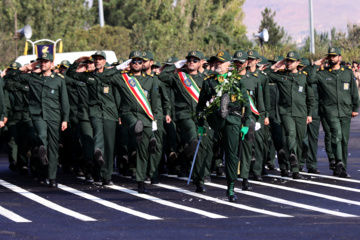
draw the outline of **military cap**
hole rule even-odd
[[[205,57],[204,54],[200,51],[196,51],[198,54],[201,60],[203,60],[204,59],[205,61]]]
[[[70,62],[66,60],[63,60],[60,64],[60,66],[63,66],[67,68],[70,66]]]
[[[259,53],[255,50],[250,50],[246,53],[248,54],[248,58],[253,59],[259,59],[260,57]]]
[[[142,53],[140,51],[136,50],[134,51],[132,51],[129,55],[129,59],[137,58],[142,59],[143,59]]]
[[[279,61],[285,60],[284,59],[284,57],[280,56],[276,56],[276,58],[275,56],[273,60],[268,60],[268,62],[275,63]]]
[[[328,54],[326,55],[337,55],[341,56],[341,52],[340,48],[336,47],[330,47],[328,50]]]
[[[10,65],[8,68],[13,69],[18,69],[23,66],[19,63],[17,62],[15,62],[11,64]]]
[[[160,62],[156,61],[155,61],[152,66],[157,67],[161,67],[161,66]]]
[[[190,58],[192,57],[200,59],[203,59],[204,57],[204,55],[199,51],[191,51],[187,54],[186,58]]]
[[[93,57],[90,57],[89,59],[85,61],[85,62],[89,61],[93,63],[94,61]]]
[[[38,62],[40,60],[46,60],[53,61],[53,55],[50,53],[43,53],[38,59],[37,57]]]
[[[162,64],[171,65],[172,65],[179,60],[178,59],[177,57],[169,57],[166,61],[166,62]]]
[[[142,54],[142,56],[143,60],[148,61],[149,60],[153,60],[154,58],[154,57],[153,53],[148,51],[144,51]]]
[[[242,63],[243,63],[248,60],[248,55],[246,51],[239,50],[241,51],[236,51],[233,56],[233,61],[238,61]]]
[[[257,66],[260,67],[261,65],[268,64],[268,62],[267,58],[263,57],[265,56],[260,56],[260,60],[261,58],[260,62],[257,63]]]
[[[128,60],[126,59],[119,59],[117,63],[120,65],[121,64],[125,62],[126,61]]]
[[[106,53],[103,51],[99,51],[95,52],[92,56],[91,54],[91,57],[100,56],[104,57],[105,60],[106,58]]]
[[[301,63],[298,65],[301,67],[310,65],[310,61],[306,58],[301,58],[300,61],[301,59]]]
[[[210,61],[211,57],[205,57],[205,59],[208,63]]]
[[[287,55],[286,59],[287,59],[295,61],[299,61],[300,60],[300,56],[298,52],[294,51],[290,51]]]
[[[232,60],[232,58],[230,54],[226,51],[221,51],[217,53],[216,56],[214,56],[211,58],[215,60],[216,59],[222,62],[227,62]]]
[[[118,66],[120,64],[118,62],[114,62],[110,65],[113,66]]]

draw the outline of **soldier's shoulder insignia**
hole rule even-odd
[[[307,75],[309,74],[305,71],[303,71],[303,74]]]
[[[266,76],[268,74],[263,71],[261,71],[262,74]]]
[[[343,66],[341,69],[341,71],[344,71],[345,70]]]
[[[62,74],[58,73],[57,75],[63,78],[65,78]]]
[[[258,77],[258,75],[256,73],[252,74],[256,77]]]
[[[155,73],[155,75],[159,75],[159,73]]]
[[[321,69],[320,67],[320,71],[321,71],[325,70],[323,66]]]
[[[126,71],[121,71],[121,74],[124,74],[125,72]]]

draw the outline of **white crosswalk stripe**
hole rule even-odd
[[[4,217],[9,219],[15,222],[22,223],[24,223],[33,222],[29,220],[25,218],[24,218],[17,214],[9,210],[4,208],[1,205],[0,208],[0,215],[4,216]]]
[[[87,216],[76,212],[69,209],[61,206],[50,201],[30,192],[15,185],[9,183],[1,179],[0,180],[0,185],[1,185],[23,196],[40,204],[56,211],[74,218],[78,219],[82,221],[98,221],[95,219]]]
[[[58,184],[58,188],[71,193],[77,195],[81,197],[97,203],[110,208],[129,214],[145,219],[150,220],[162,220],[162,218],[161,218],[147,214],[128,208],[119,205],[103,199],[97,197],[70,187],[66,186],[62,184]]]
[[[211,218],[219,219],[220,218],[226,218],[228,217],[224,216],[197,209],[178,204],[165,200],[149,195],[145,194],[140,194],[135,191],[122,187],[115,185],[109,185],[107,187],[112,189],[130,194],[137,197],[143,198],[150,201],[167,206],[190,212],[204,216]]]

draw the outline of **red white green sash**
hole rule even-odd
[[[248,93],[249,99],[251,111],[256,115],[259,115],[259,113],[250,94],[249,95],[249,91]]]
[[[145,94],[142,88],[139,83],[136,79],[129,76],[125,73],[122,74],[122,75],[124,79],[127,86],[138,102],[144,110],[151,120],[154,120],[153,114],[151,108],[151,107]]]
[[[187,91],[193,99],[197,102],[198,102],[199,98],[200,90],[195,82],[191,77],[191,76],[183,72],[179,72],[178,74],[180,78],[182,84]]]

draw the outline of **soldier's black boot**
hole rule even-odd
[[[142,137],[143,127],[144,127],[143,124],[142,120],[137,120],[137,122],[136,122],[134,127],[134,131],[136,138],[137,143],[141,143],[142,141],[143,135]]]
[[[229,111],[228,106],[230,102],[230,98],[228,93],[224,93],[221,98],[220,107],[220,114],[222,118],[227,118],[227,117],[229,113]]]
[[[242,185],[242,190],[247,191],[252,191],[253,189],[248,181],[248,180],[249,179],[243,178]]]
[[[290,172],[287,170],[281,170],[281,176],[284,177],[290,177]]]
[[[286,163],[285,162],[285,157],[286,159],[285,152],[283,149],[280,149],[278,152],[278,161],[279,165],[282,164]]]
[[[42,164],[44,165],[48,165],[47,151],[44,145],[41,145],[38,150],[39,157]]]
[[[337,162],[335,166],[335,168],[333,172],[333,176],[335,176],[339,177],[342,171],[344,166],[341,160],[337,161]]]
[[[94,158],[97,164],[100,166],[104,165],[103,155],[101,150],[98,148],[96,148],[94,152]]]
[[[196,186],[196,190],[195,191],[199,193],[203,193],[206,192],[207,189],[205,188],[203,184],[197,183]]]
[[[227,196],[228,196],[229,202],[235,202],[237,201],[237,197],[234,192],[234,182],[232,181],[228,181],[228,188],[226,192]]]
[[[50,179],[49,182],[49,186],[55,188],[58,186],[56,180],[57,179]]]
[[[293,173],[293,179],[307,180],[306,179],[305,177],[301,175],[297,172],[298,173]]]
[[[297,159],[296,155],[292,153],[293,154],[290,154],[289,158],[289,162],[292,168],[294,168],[298,166],[297,163]]]
[[[142,180],[141,182],[138,182],[138,193],[147,194],[149,193],[145,186],[145,184]]]
[[[334,170],[335,169],[336,161],[335,159],[330,159],[329,162],[329,168],[330,170]]]

